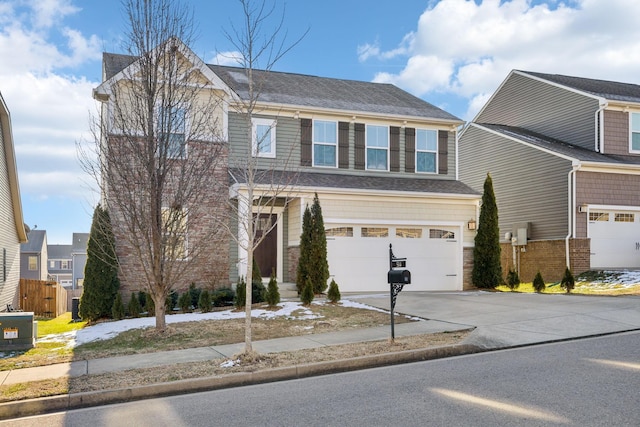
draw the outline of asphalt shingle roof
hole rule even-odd
[[[594,162],[614,164],[629,164],[640,165],[640,157],[636,156],[625,156],[619,155],[603,154],[564,142],[541,134],[517,127],[502,125],[480,123],[479,125],[497,132],[506,136],[512,137],[539,147],[547,149],[556,153],[570,157],[583,162]]]
[[[640,85],[634,84],[602,80],[569,76],[553,74],[548,74],[535,72],[521,71],[523,73],[538,77],[548,81],[582,91],[610,100],[617,101],[640,102]]]
[[[71,252],[72,245],[54,244],[52,245],[47,245],[47,251],[49,259],[72,259]]]
[[[27,235],[28,241],[21,244],[21,252],[26,253],[39,253],[42,251],[46,234],[46,230],[31,230]]]
[[[357,190],[428,193],[439,194],[474,195],[481,195],[465,184],[459,181],[418,177],[378,176],[357,175],[333,173],[284,171],[272,170],[263,170],[256,174],[255,183],[268,185],[274,182],[281,183],[287,183],[297,188],[301,187],[322,188],[339,188]],[[241,170],[230,170],[230,181],[232,185],[237,183],[245,184],[246,180]]]

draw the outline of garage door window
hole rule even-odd
[[[364,237],[388,237],[388,228],[368,227],[363,227],[361,230],[361,236]]]
[[[589,220],[590,222],[603,221],[609,221],[609,215],[608,213],[600,212],[590,212],[589,215]]]
[[[616,213],[615,216],[615,222],[634,222],[634,214],[630,213]]]
[[[439,229],[430,229],[429,232],[429,238],[436,239],[454,239],[455,237],[455,233],[451,231]]]
[[[396,237],[403,238],[421,238],[422,236],[422,229],[418,228],[396,228]]]
[[[334,228],[326,229],[324,234],[328,237],[353,237],[353,227],[336,227]]]

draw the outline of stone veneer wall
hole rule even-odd
[[[470,290],[475,288],[472,282],[473,259],[473,255],[474,247],[464,247],[463,250],[463,290]]]
[[[546,283],[561,281],[566,266],[565,251],[565,239],[558,240],[529,241],[527,245],[517,248],[516,259],[520,266],[519,277],[522,282],[532,282],[539,270]],[[569,244],[571,271],[576,275],[590,269],[590,239],[570,239]],[[513,252],[511,243],[501,243],[501,260],[504,278],[513,265]],[[524,253],[519,248],[525,248]]]

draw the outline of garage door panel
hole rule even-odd
[[[598,269],[631,268],[640,268],[640,212],[595,212],[590,212],[589,233],[591,240],[591,268]]]

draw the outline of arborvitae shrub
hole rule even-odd
[[[211,311],[212,305],[211,297],[209,292],[206,288],[200,292],[198,306],[200,308],[201,312],[206,313]]]
[[[125,314],[125,308],[122,299],[121,294],[118,292],[116,295],[112,308],[112,315],[113,319],[118,320],[120,320],[124,318]]]
[[[255,257],[254,256],[252,266],[252,303],[258,303],[266,301],[266,288],[262,282],[262,275],[258,265]]]
[[[267,287],[266,298],[268,305],[272,307],[277,305],[280,301],[280,296],[277,281],[275,276],[275,272],[272,271],[269,282]]]
[[[199,302],[200,294],[202,290],[196,287],[195,283],[191,283],[189,287],[189,292],[191,300],[191,305],[194,309],[199,307]]]
[[[566,267],[564,275],[561,281],[561,287],[568,293],[569,293],[574,289],[575,285],[575,279],[572,273],[568,267]]]
[[[506,282],[507,287],[512,291],[518,288],[520,284],[520,280],[517,271],[510,269],[507,275]]]
[[[488,173],[485,180],[478,226],[474,242],[473,257],[474,261],[472,271],[472,283],[479,288],[488,288],[493,289],[501,283],[502,279],[502,269],[500,259],[501,248],[499,241],[500,237],[498,221],[498,211],[491,177]]]
[[[172,313],[177,306],[178,297],[178,293],[174,290],[172,290],[167,296],[166,298],[165,305],[167,313]]]
[[[147,316],[151,317],[155,316],[155,303],[150,295],[147,295],[145,309],[147,313]]]
[[[146,311],[148,311],[146,305],[147,307],[147,302],[148,298],[150,300],[151,298],[147,296],[146,292],[142,291],[141,290],[138,294],[138,299],[141,312]]]
[[[535,292],[540,293],[544,291],[546,287],[545,283],[539,270],[533,280],[533,287]]]
[[[328,300],[332,303],[336,303],[341,299],[341,295],[337,284],[333,278],[330,283],[327,295]]]
[[[232,288],[224,287],[225,288],[220,288],[213,291],[211,297],[213,305],[217,307],[232,305],[234,304],[235,293]]]
[[[140,304],[135,292],[132,292],[131,297],[128,304],[127,310],[129,314],[129,316],[136,318],[140,316],[141,310]]]
[[[239,309],[246,305],[246,283],[244,277],[240,277],[236,285],[236,289],[234,303],[235,307]]]
[[[179,308],[180,306],[181,311],[185,313],[189,311],[190,311],[191,303],[191,295],[188,291],[183,293],[179,296],[178,303]]]
[[[307,281],[305,286],[300,297],[302,303],[307,306],[310,305],[314,298],[313,287],[313,285],[311,281],[311,278],[307,278]]]

